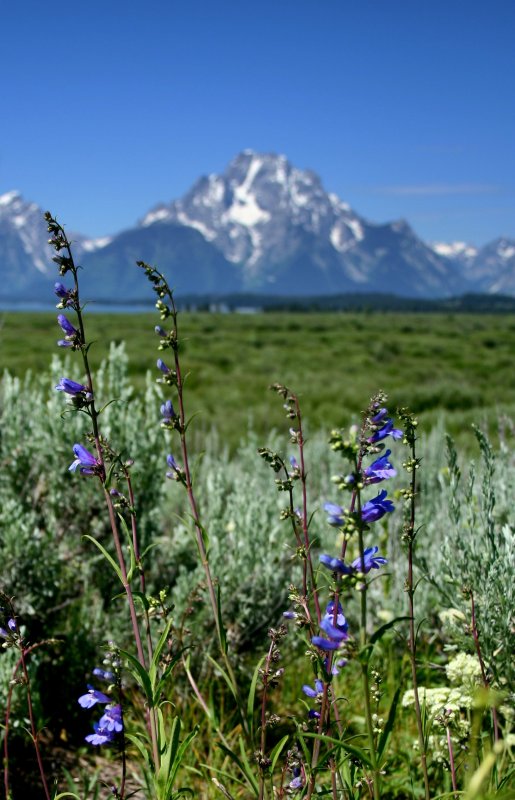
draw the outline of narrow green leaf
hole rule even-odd
[[[302,735],[309,738],[315,738],[330,744],[332,744],[348,753],[361,761],[367,767],[372,768],[372,765],[369,756],[360,748],[348,744],[341,740],[321,734],[306,732]]]
[[[287,733],[275,746],[270,754],[271,764],[270,769],[272,774],[273,774],[277,761],[285,745],[289,738]]]
[[[152,707],[153,695],[152,687],[149,676],[145,668],[140,663],[138,659],[128,652],[122,649],[119,652],[128,660],[130,669],[133,675],[143,690],[150,707]]]
[[[401,687],[398,687],[395,693],[390,707],[386,724],[381,734],[377,747],[377,755],[379,760],[380,760],[390,737],[396,717],[398,704],[401,691]]]
[[[254,732],[254,708],[256,688],[259,675],[259,671],[266,658],[265,654],[258,663],[254,671],[251,683],[247,700],[247,725],[252,737]]]
[[[223,622],[221,607],[221,589],[220,584],[218,584],[217,591],[217,608],[218,628],[220,632],[220,643],[221,649],[224,654],[227,654],[227,644],[226,631]]]
[[[246,766],[238,756],[232,750],[220,743],[218,746],[239,768],[256,796],[259,796],[259,788],[254,775],[247,770]]]
[[[390,629],[399,622],[405,621],[411,618],[408,616],[399,616],[379,627],[371,636],[369,640],[369,644],[373,645],[382,638],[383,635]]]
[[[86,534],[82,537],[92,542],[99,550],[114,570],[123,586],[124,584],[122,574],[119,566],[112,557],[107,551],[95,538],[88,534]]]

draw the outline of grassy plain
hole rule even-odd
[[[189,414],[199,413],[194,426],[198,432],[215,426],[229,443],[235,443],[250,424],[260,433],[282,423],[278,399],[266,389],[271,382],[283,382],[300,395],[308,429],[328,429],[348,423],[380,387],[389,393],[391,409],[405,404],[418,414],[426,428],[444,411],[447,428],[460,439],[473,422],[493,424],[500,412],[515,415],[515,316],[509,315],[354,313],[285,313],[231,314],[183,313],[179,319],[183,370],[188,371],[187,397]],[[146,370],[154,370],[158,341],[154,330],[158,314],[90,313],[87,318],[88,337],[95,342],[90,351],[94,366],[107,354],[107,341],[126,342],[130,375],[137,389],[141,388]],[[0,316],[0,366],[20,376],[29,370],[46,371],[61,333],[54,314],[6,312]]]

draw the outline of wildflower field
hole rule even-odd
[[[514,320],[508,316],[353,314],[178,315],[166,279],[154,268],[141,263],[157,301],[156,315],[90,314],[64,230],[47,215],[56,268],[55,315],[3,314],[0,344],[4,373],[0,388],[0,542],[2,558],[0,613],[3,783],[5,800],[230,798],[425,798],[511,798],[515,792],[513,754],[515,589]]]

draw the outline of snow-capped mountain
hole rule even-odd
[[[496,294],[515,295],[515,239],[502,237],[497,239],[481,248],[477,248],[462,242],[457,242],[449,244],[439,243],[434,243],[433,248],[437,254],[444,256],[459,270],[466,276],[467,281],[471,283],[475,291]]]
[[[133,263],[140,258],[159,266],[179,294],[224,294],[245,291],[282,295],[326,295],[350,292],[381,292],[409,297],[435,298],[474,292],[515,294],[515,240],[499,239],[479,249],[462,242],[425,244],[404,220],[377,225],[363,218],[335,195],[327,192],[315,172],[295,168],[285,156],[244,151],[234,158],[223,173],[200,178],[182,198],[152,208],[137,225],[110,238],[93,240],[73,233],[74,253],[84,267],[82,285],[87,297],[122,302],[147,298],[147,285]],[[0,300],[48,298],[49,284],[57,279],[41,207],[24,200],[18,192],[0,195]]]
[[[238,266],[243,288],[282,293],[317,293],[348,290],[391,291],[393,286],[403,295],[448,295],[458,288],[455,274],[445,260],[419,240],[405,222],[377,226],[363,219],[335,195],[326,192],[315,172],[296,169],[285,157],[245,150],[231,162],[224,173],[201,178],[184,197],[169,204],[157,206],[141,220],[141,227],[155,227],[170,224],[186,226],[197,231],[231,263]]]
[[[26,201],[18,191],[11,191],[0,196],[0,297],[37,300],[43,291],[47,292],[49,282],[56,280],[56,271],[51,259],[54,254],[48,244],[48,233],[43,210],[35,203]],[[108,239],[89,239],[79,234],[69,233],[74,245],[74,253],[80,258],[84,252],[92,252],[109,243]]]

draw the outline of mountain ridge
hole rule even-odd
[[[154,206],[133,226],[110,237],[92,239],[72,233],[75,254],[85,268],[82,274],[83,292],[105,302],[116,292],[130,302],[145,296],[145,284],[127,269],[139,258],[155,264],[169,276],[178,294],[249,292],[297,296],[352,292],[384,292],[406,297],[437,298],[472,292],[515,295],[515,240],[502,236],[479,249],[464,243],[424,243],[405,220],[383,223],[369,222],[333,193],[326,192],[318,175],[310,170],[298,170],[285,156],[244,150],[233,158],[223,173],[201,176],[181,198]],[[15,191],[0,196],[0,272],[3,300],[28,291],[38,297],[55,277],[41,210]]]

